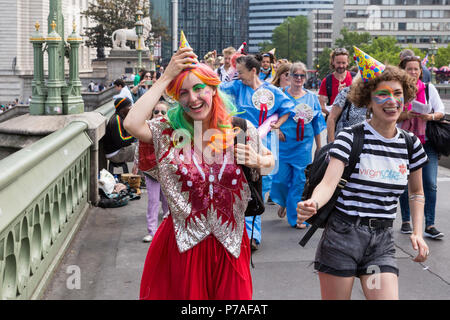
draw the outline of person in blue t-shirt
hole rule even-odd
[[[273,177],[272,186],[270,194],[271,199],[280,206],[278,214],[281,218],[287,217],[288,222],[292,227],[301,228],[307,228],[307,223],[297,224],[297,203],[300,202],[306,180],[304,171],[306,167],[312,160],[312,150],[314,140],[318,150],[321,146],[320,133],[326,129],[326,123],[321,111],[320,103],[317,96],[308,90],[303,88],[306,78],[307,71],[306,67],[303,63],[297,62],[292,65],[289,71],[290,81],[291,85],[285,89],[285,92],[295,104],[295,115],[290,117],[280,128],[279,159],[279,164],[278,171]]]
[[[278,118],[277,122],[271,125],[272,129],[278,129],[289,117],[294,115],[294,103],[278,88],[267,82],[260,80],[259,76],[261,64],[253,55],[240,56],[236,61],[236,68],[240,79],[220,84],[220,89],[225,93],[232,97],[239,113],[239,117],[248,120],[258,129],[271,115],[277,114]],[[261,239],[261,216],[257,216],[254,222],[253,238],[251,246],[253,250],[257,249]],[[263,186],[262,195],[264,199],[266,193],[270,191],[271,183],[271,174],[263,176]],[[246,217],[246,224],[247,230],[250,236],[252,229],[253,217]],[[267,136],[262,143],[275,154],[270,145],[271,135],[271,131]]]
[[[265,81],[271,83],[275,75],[275,71],[273,67],[275,60],[274,56],[270,53],[264,53],[264,54],[256,56],[257,59],[261,61],[261,66],[259,74],[259,79],[263,81]]]

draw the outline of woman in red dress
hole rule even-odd
[[[191,48],[187,47],[179,50],[172,58],[164,74],[135,105],[127,116],[124,124],[127,131],[140,140],[154,144],[158,165],[149,173],[157,178],[168,201],[170,216],[162,222],[155,235],[148,252],[142,276],[140,294],[140,299],[252,299],[252,281],[249,267],[250,251],[248,236],[244,230],[244,216],[250,193],[246,178],[239,163],[255,169],[274,166],[274,160],[269,150],[264,148],[254,126],[247,122],[247,143],[234,146],[234,138],[239,130],[230,125],[235,106],[219,91],[220,80],[213,70],[198,62]],[[167,118],[146,121],[164,91],[180,103],[177,107],[169,110]]]

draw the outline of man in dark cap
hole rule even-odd
[[[124,97],[116,99],[114,103],[115,107],[115,113],[108,122],[103,140],[106,158],[110,161],[114,163],[133,162],[136,147],[135,144],[136,140],[132,135],[128,134],[123,126],[123,122],[129,111],[132,105],[132,101],[128,98]]]

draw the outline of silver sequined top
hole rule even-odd
[[[213,163],[208,164],[195,154],[190,144],[182,148],[175,148],[173,140],[177,138],[167,119],[154,119],[147,122],[152,132],[158,166],[148,172],[160,182],[161,188],[167,199],[174,226],[177,245],[180,252],[184,252],[192,248],[211,234],[236,258],[240,256],[241,243],[245,225],[244,215],[250,195],[250,191],[242,169],[236,162],[231,151],[227,153],[219,159],[215,158]],[[262,147],[261,141],[255,127],[247,120],[247,143],[252,146],[255,151],[259,152]]]

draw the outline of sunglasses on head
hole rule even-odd
[[[348,51],[344,48],[336,48],[334,51],[335,54],[348,54]]]
[[[407,56],[402,59],[403,60],[407,60],[405,61],[414,60],[420,60],[420,57],[418,56]]]
[[[299,74],[291,73],[290,75],[294,78],[300,79],[304,79],[306,78],[306,74]]]
[[[160,113],[163,115],[167,114],[166,113],[166,111],[160,110],[162,111],[158,110],[153,110],[153,114],[156,115],[158,115]]]

